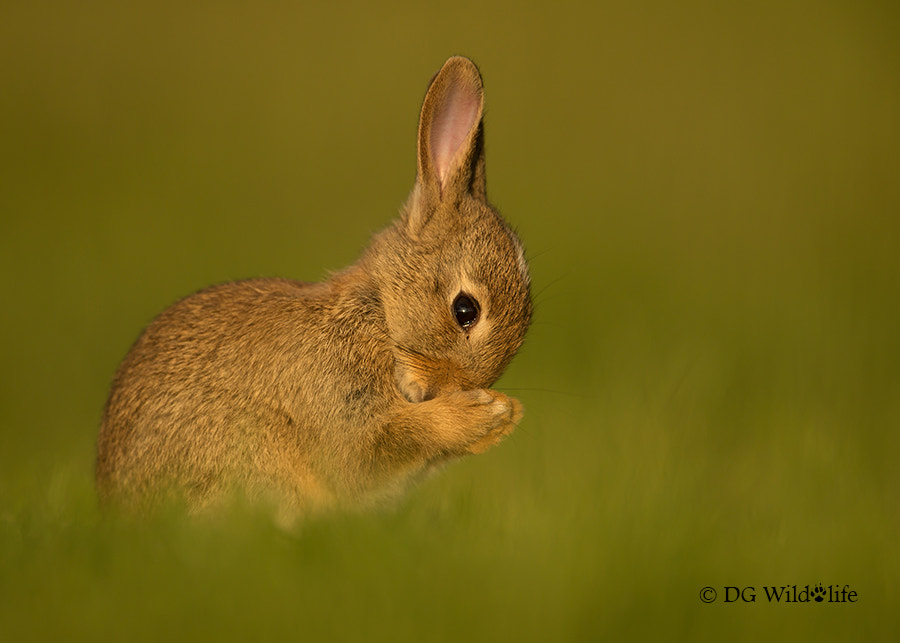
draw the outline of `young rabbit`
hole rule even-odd
[[[326,508],[372,505],[399,494],[415,478],[452,458],[484,452],[511,432],[523,413],[519,401],[490,389],[522,343],[532,315],[529,274],[520,240],[486,199],[482,117],[484,89],[475,64],[456,56],[445,63],[426,92],[419,123],[416,183],[399,219],[375,237],[358,262],[322,283],[309,284],[283,279],[253,279],[214,286],[183,299],[160,314],[136,341],[115,375],[99,433],[95,480],[102,503],[142,510],[172,496],[194,511],[214,506],[235,492],[253,501],[270,502],[283,517],[295,517]]]

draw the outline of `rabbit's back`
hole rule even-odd
[[[97,478],[102,497],[114,502],[122,494],[153,498],[176,488],[191,506],[201,505],[228,492],[233,486],[253,495],[270,491],[311,504],[331,504],[338,481],[329,480],[321,452],[333,441],[327,429],[346,408],[332,399],[338,389],[353,390],[353,373],[343,344],[355,345],[354,328],[326,322],[335,312],[335,292],[332,284],[309,284],[283,279],[257,279],[212,286],[180,301],[158,316],[141,335],[118,370],[104,414],[98,445]]]

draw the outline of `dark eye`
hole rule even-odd
[[[454,317],[461,328],[466,329],[470,327],[477,321],[479,313],[477,302],[473,298],[461,292],[455,299],[452,306]]]

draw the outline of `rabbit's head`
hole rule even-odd
[[[448,60],[432,81],[423,103],[418,132],[417,181],[397,223],[377,237],[367,257],[375,275],[395,358],[395,377],[400,390],[409,401],[425,401],[444,391],[489,387],[500,375],[522,343],[531,318],[530,278],[520,239],[486,200],[482,121],[483,93],[480,72],[470,60],[457,57]]]

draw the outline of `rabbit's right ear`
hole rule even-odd
[[[485,200],[483,143],[482,138],[483,91],[481,75],[473,62],[463,57],[451,57],[443,66],[432,81],[423,103],[418,130],[418,164],[417,187],[439,201],[456,200],[466,192]]]

